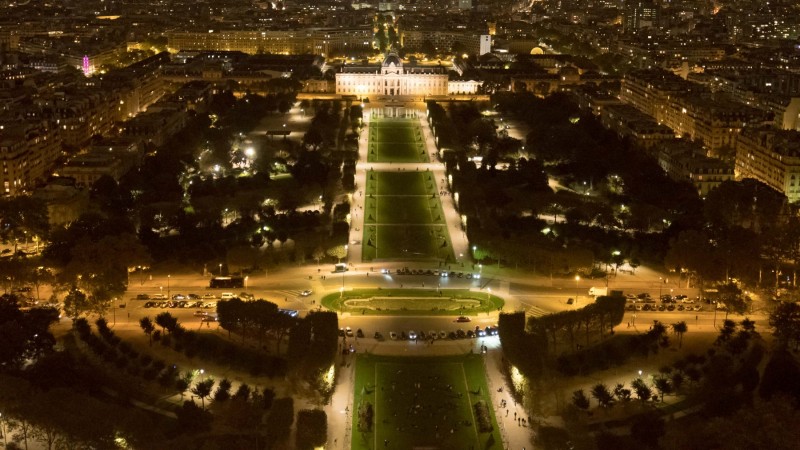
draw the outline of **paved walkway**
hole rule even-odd
[[[425,118],[424,104],[415,104],[411,110],[415,112],[421,127],[430,161],[426,163],[416,163],[368,162],[368,138],[372,115],[372,108],[365,109],[363,113],[363,120],[364,126],[359,137],[359,160],[356,165],[356,171],[355,180],[356,188],[351,205],[351,222],[347,261],[351,264],[359,264],[363,262],[362,255],[364,219],[364,199],[366,184],[366,173],[371,170],[382,171],[429,171],[433,172],[437,189],[446,194],[439,197],[443,210],[455,258],[463,263],[465,255],[468,259],[468,244],[466,235],[461,226],[461,218],[457,211],[454,199],[447,187],[444,163],[437,160],[435,139]]]

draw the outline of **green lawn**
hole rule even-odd
[[[394,195],[431,195],[437,192],[436,183],[435,185],[433,173],[429,172],[391,172],[369,171],[367,174],[367,187],[366,191],[367,195],[377,195],[381,196]]]
[[[429,161],[422,131],[417,119],[396,119],[389,121],[381,118],[370,122],[368,141],[368,162],[389,162],[406,163],[425,162]]]
[[[362,258],[366,261],[377,259],[384,260],[432,260],[436,259],[448,261],[454,261],[454,254],[446,227],[441,225],[365,225],[362,244]]]
[[[368,315],[411,315],[415,316],[434,315],[473,315],[496,311],[504,306],[504,300],[498,296],[487,293],[471,291],[467,289],[355,289],[339,293],[331,293],[322,298],[321,303],[326,308],[337,311]],[[431,278],[431,286],[435,288],[436,278]]]
[[[365,224],[445,224],[444,215],[440,201],[437,197],[417,196],[409,196],[403,197],[395,196],[390,198],[382,197],[368,197],[365,202]]]
[[[396,358],[371,355],[358,355],[356,362],[356,374],[354,390],[352,437],[351,449],[360,450],[430,448],[459,450],[480,449],[502,449],[502,443],[484,374],[483,356],[478,354],[460,356],[427,358]],[[485,403],[491,431],[479,432],[474,405],[481,401]],[[359,412],[367,409],[371,405],[372,421],[360,420],[363,416]]]

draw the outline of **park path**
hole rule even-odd
[[[374,111],[378,111],[383,107],[368,108],[363,111],[363,128],[358,140],[359,156],[356,166],[355,182],[356,186],[351,205],[351,222],[347,255],[348,264],[359,264],[363,263],[362,251],[363,239],[366,175],[369,170],[384,171],[407,171],[432,172],[437,189],[446,194],[438,196],[444,214],[445,222],[454,254],[458,264],[463,268],[465,261],[469,261],[468,245],[466,234],[462,229],[460,216],[456,210],[455,202],[452,195],[447,189],[446,177],[444,164],[437,159],[435,139],[426,119],[425,106],[421,103],[415,103],[411,110],[416,117],[422,130],[424,142],[429,159],[428,163],[368,162],[369,131]]]

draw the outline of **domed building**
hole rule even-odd
[[[447,68],[442,66],[428,66],[404,65],[402,60],[396,53],[389,53],[380,66],[374,65],[345,65],[335,74],[336,84],[336,93],[343,95],[356,95],[360,97],[379,96],[433,96],[460,93],[472,94],[476,92],[481,83],[474,80],[467,85],[463,80],[452,86],[447,72]]]

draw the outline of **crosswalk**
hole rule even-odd
[[[528,306],[526,309],[526,315],[536,317],[541,317],[547,315],[552,314],[552,311],[548,311],[536,306]]]
[[[285,298],[292,299],[301,297],[302,290],[270,290],[266,292],[266,297],[271,298]]]

